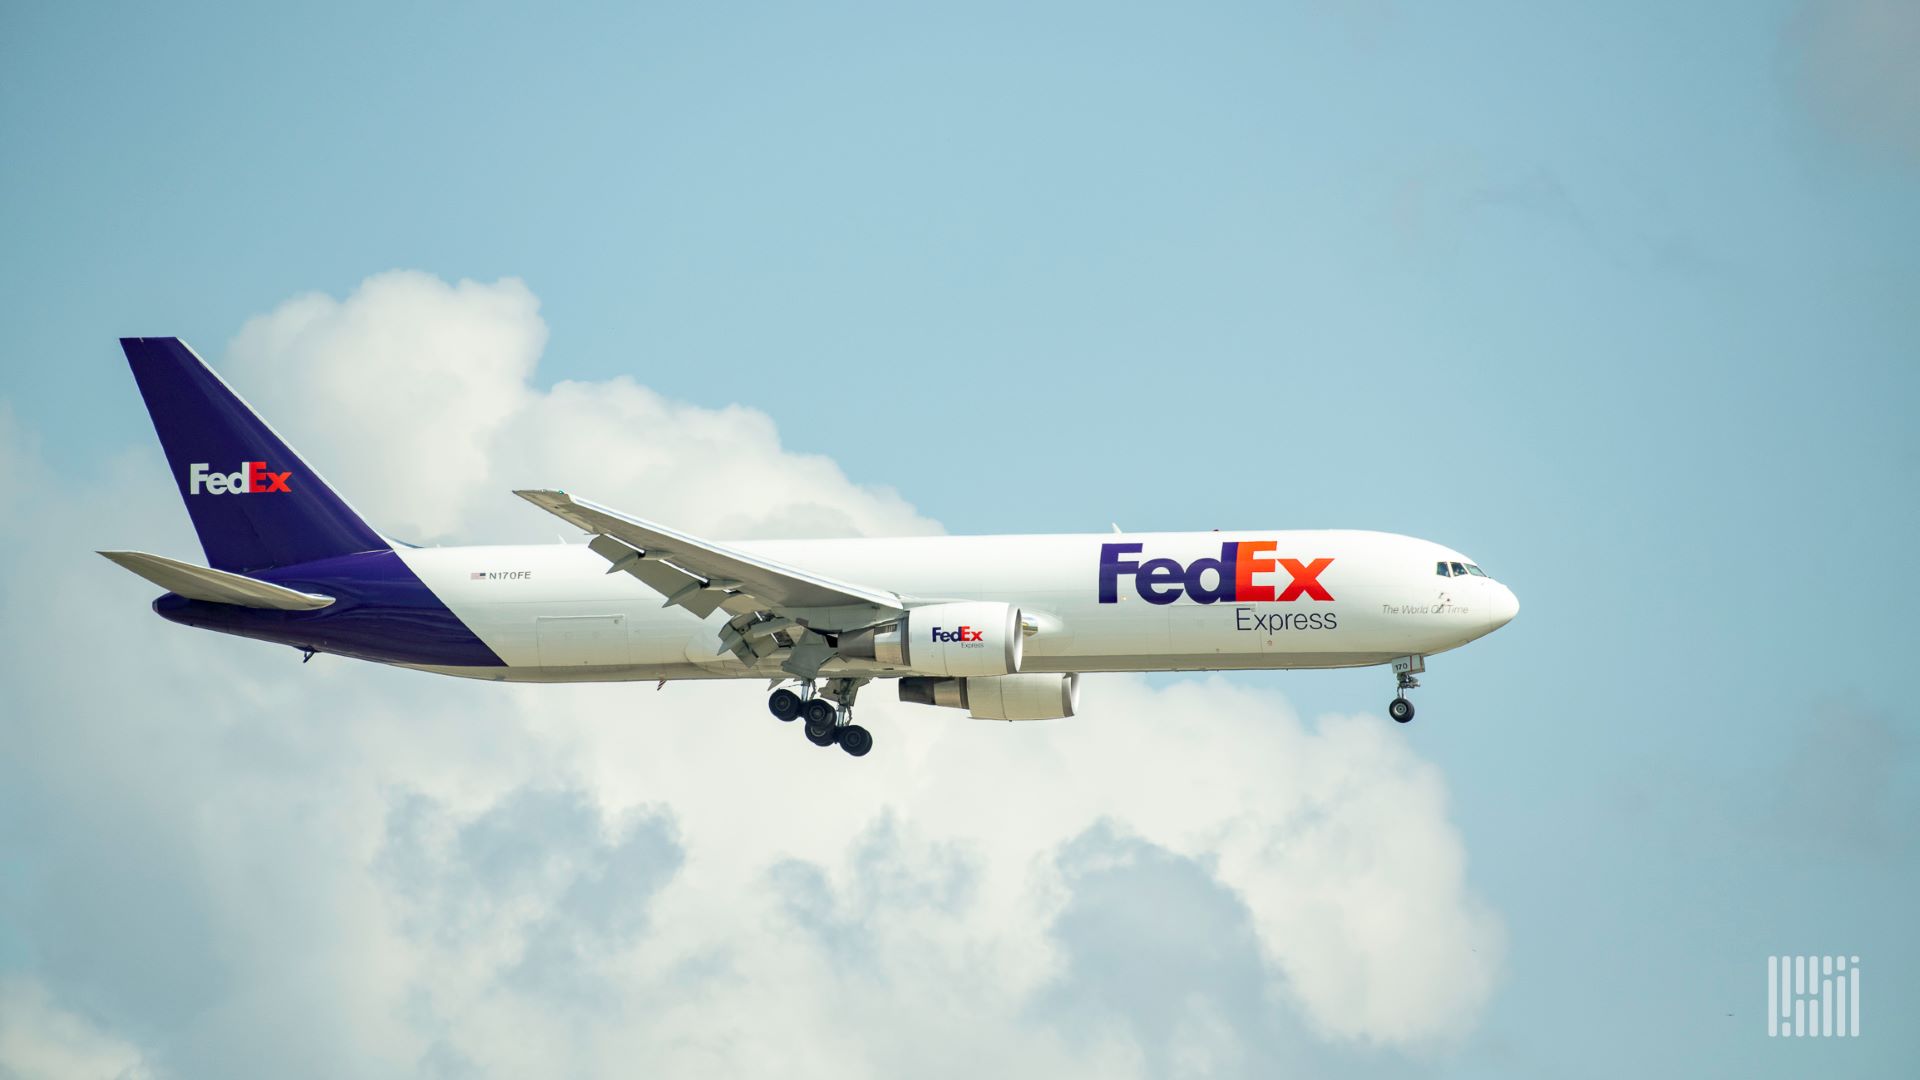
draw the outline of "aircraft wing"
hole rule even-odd
[[[719,606],[739,614],[757,610],[785,616],[797,609],[865,607],[879,609],[869,622],[905,609],[898,594],[842,581],[729,548],[654,523],[632,517],[558,490],[517,490],[515,494],[596,537],[588,546],[614,564],[609,571],[625,570],[666,596],[666,604],[683,606],[704,618]]]

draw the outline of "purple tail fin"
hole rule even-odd
[[[246,404],[182,342],[175,338],[122,338],[121,343],[209,563],[217,569],[245,572],[365,551],[388,550],[391,546],[339,497]]]

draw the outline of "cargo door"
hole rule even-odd
[[[596,615],[540,617],[536,619],[536,635],[539,663],[541,667],[606,666],[629,664],[627,634],[624,614]]]

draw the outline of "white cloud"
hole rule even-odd
[[[151,1068],[164,1075],[631,1073],[833,1075],[1101,1075],[1270,1071],[1275,1060],[1331,1043],[1441,1049],[1474,1023],[1502,964],[1503,929],[1472,892],[1442,778],[1380,717],[1298,718],[1283,701],[1216,677],[1155,686],[1126,675],[1089,678],[1083,717],[1049,724],[993,724],[889,701],[877,686],[861,704],[880,745],[862,762],[816,749],[765,713],[757,684],[512,687],[447,680],[187,631],[141,611],[150,590],[65,537],[0,523],[6,555],[44,572],[10,582],[8,602],[45,616],[1,626],[18,752],[0,760],[0,838],[27,869],[27,889],[0,893],[0,927],[15,927],[49,1007],[84,1012],[103,1033],[136,1032]],[[343,301],[304,297],[248,325],[233,380],[358,504],[422,533],[485,536],[507,483],[607,484],[608,500],[696,529],[770,530],[791,517],[715,508],[716,481],[817,506],[823,529],[876,532],[933,528],[894,496],[853,485],[832,462],[786,453],[764,414],[679,406],[629,382],[530,388],[542,330],[521,284],[447,286],[418,274],[386,274]],[[81,485],[46,474],[19,431],[0,430],[1,519],[112,522],[113,544],[183,532],[157,452],[146,447]],[[450,397],[477,409],[424,410],[431,438],[388,433],[406,418],[363,388],[373,374],[416,399],[438,380],[461,381],[459,354],[497,348]],[[414,510],[406,484],[381,477],[399,452],[441,453],[449,491]]]
[[[509,494],[516,487],[566,487],[637,514],[726,537],[917,534],[940,531],[892,491],[856,485],[829,459],[784,451],[770,417],[739,404],[716,410],[668,401],[628,378],[536,388],[532,379],[548,335],[535,297],[518,279],[450,285],[428,274],[396,270],[371,277],[343,301],[311,293],[248,322],[229,346],[225,373],[246,398],[274,420],[288,440],[382,530],[415,541],[493,542],[553,537],[554,522]]]
[[[24,1080],[142,1080],[151,1076],[138,1049],[106,1032],[86,1018],[55,1007],[42,986],[28,979],[0,977],[0,1076],[20,1077]]]

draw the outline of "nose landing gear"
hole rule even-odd
[[[872,748],[873,738],[868,730],[852,722],[852,706],[858,691],[867,679],[837,678],[828,680],[825,689],[817,689],[811,681],[800,683],[797,690],[781,687],[771,694],[768,702],[770,713],[784,722],[802,718],[806,738],[815,745],[824,747],[838,744],[849,756],[864,757]]]
[[[1410,656],[1395,659],[1392,664],[1397,680],[1397,694],[1389,704],[1388,711],[1390,718],[1399,723],[1406,724],[1414,718],[1415,710],[1413,703],[1406,698],[1406,692],[1419,686],[1419,682],[1415,675],[1424,671],[1424,658],[1420,656]]]

